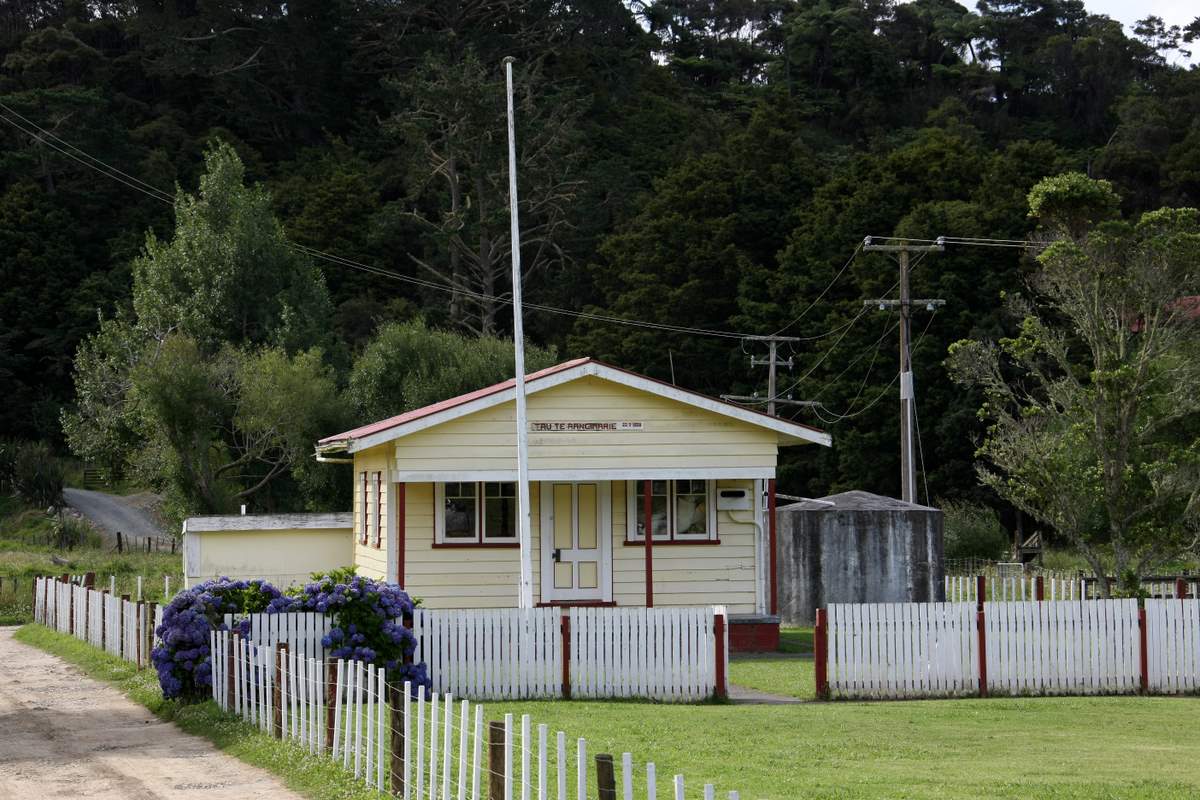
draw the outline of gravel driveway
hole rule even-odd
[[[300,800],[273,776],[216,750],[210,743],[163,722],[110,686],[89,678],[57,658],[13,639],[14,628],[0,628],[0,775],[0,799],[93,797],[99,800],[150,800],[158,798],[200,798],[204,800]]]
[[[121,497],[96,491],[68,488],[63,491],[67,503],[104,531],[106,544],[116,544],[115,534],[119,531],[125,536],[146,537],[164,536],[163,531],[152,516],[141,509],[133,507],[124,502]]]

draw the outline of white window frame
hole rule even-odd
[[[675,531],[676,501],[676,490],[677,480],[669,478],[667,490],[667,535],[663,536],[655,535],[652,540],[657,543],[682,542],[703,542],[719,540],[717,529],[717,517],[715,505],[716,481],[711,479],[705,480],[707,521],[707,532],[702,534],[680,534]],[[638,531],[638,524],[642,519],[643,510],[637,500],[637,496],[643,481],[626,481],[627,522],[626,529],[626,542],[641,542],[645,539]]]
[[[512,537],[486,536],[485,491],[485,483],[512,483],[507,481],[447,481],[451,483],[474,484],[476,493],[475,526],[475,537],[471,538],[445,537],[445,487],[447,482],[436,482],[434,486],[435,536],[435,543],[441,545],[481,546],[518,544],[519,540],[516,530]]]

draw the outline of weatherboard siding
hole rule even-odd
[[[590,376],[529,395],[528,420],[533,421],[632,421],[644,423],[641,431],[530,433],[529,438],[529,465],[531,470],[575,470],[594,469],[627,470],[634,465],[648,469],[736,468],[772,470],[776,464],[777,436],[772,431]],[[394,465],[400,473],[452,475],[466,471],[513,470],[516,458],[513,431],[516,409],[511,401],[396,439]]]
[[[389,480],[388,447],[380,446],[355,455],[353,478],[354,544],[354,562],[358,567],[358,575],[382,580],[390,578],[387,574],[387,541],[386,537],[387,517],[387,484]],[[361,479],[363,470],[367,472],[367,518],[368,528],[367,545],[362,544],[363,502]],[[384,534],[380,537],[380,547],[375,547],[376,502],[379,506],[379,519],[383,521]],[[377,499],[375,495],[375,472],[382,472],[381,490]]]
[[[248,528],[213,531],[188,531],[185,535],[185,548],[188,553],[185,578],[189,586],[201,581],[220,576],[238,579],[262,578],[278,586],[285,586],[306,581],[311,573],[351,565],[353,558],[352,531],[348,528],[284,528],[274,529]]]
[[[474,547],[434,547],[434,484],[425,482],[405,485],[405,568],[404,589],[430,609],[489,608],[515,608],[519,575],[519,550],[515,548]],[[660,545],[654,548],[654,590],[656,606],[727,604],[731,613],[753,613],[756,599],[755,532],[752,511],[736,512],[717,512],[718,534],[722,544]],[[620,606],[642,606],[645,602],[644,547],[625,545],[626,528],[625,481],[611,481],[612,504],[613,600]],[[540,600],[540,486],[531,484],[534,601]],[[753,489],[753,481],[717,481],[718,488],[735,487]],[[374,550],[357,549],[371,556]]]

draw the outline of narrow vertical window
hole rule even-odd
[[[368,508],[368,473],[364,470],[361,474],[360,511],[360,523],[359,540],[361,544],[366,545],[368,541],[368,527],[369,523]]]
[[[374,476],[375,492],[375,504],[374,508],[375,524],[375,536],[374,545],[376,549],[380,549],[382,542],[382,473],[377,471]]]

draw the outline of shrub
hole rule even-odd
[[[39,509],[57,508],[63,505],[64,472],[60,460],[54,456],[50,447],[43,442],[31,442],[19,446],[15,453],[12,466],[12,481],[14,490],[25,502]]]
[[[164,609],[163,622],[156,632],[162,643],[151,652],[164,697],[191,700],[202,700],[210,694],[212,681],[211,668],[210,635],[211,630],[228,630],[222,619],[225,614],[246,614],[270,611],[290,602],[273,586],[260,580],[234,581],[227,578],[218,578],[197,585],[176,595]],[[248,621],[243,621],[240,628],[243,634],[247,633]]]
[[[944,558],[949,559],[965,559],[972,558],[992,560],[1004,559],[1010,546],[1008,536],[994,510],[984,505],[958,501],[945,501],[939,506],[943,512],[944,546]]]
[[[358,660],[385,667],[393,680],[412,682],[414,688],[423,685],[428,689],[432,688],[425,664],[405,664],[406,659],[415,653],[417,643],[411,631],[400,622],[414,610],[411,598],[398,586],[354,575],[351,570],[340,570],[324,575],[314,575],[314,580],[303,587],[290,591],[289,604],[282,600],[267,611],[310,611],[332,615],[332,629],[322,642],[332,658]]]

